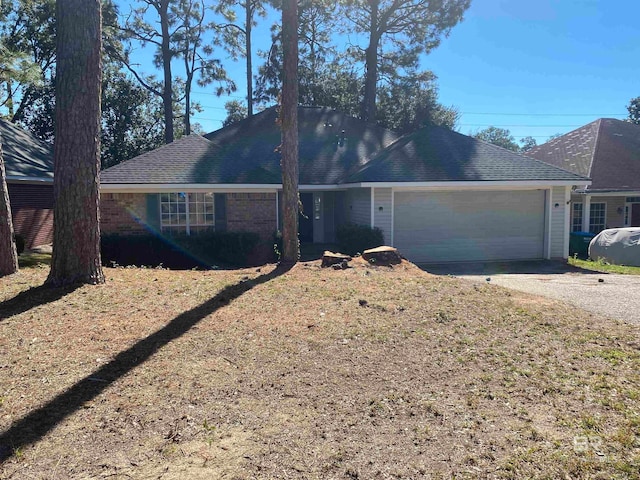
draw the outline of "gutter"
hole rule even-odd
[[[53,177],[29,177],[17,175],[7,175],[5,181],[10,182],[29,183],[34,184],[53,183]]]

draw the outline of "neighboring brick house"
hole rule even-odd
[[[10,122],[0,119],[0,130],[5,167],[14,228],[16,234],[24,237],[26,249],[37,246],[51,243],[53,238],[53,152],[50,145]]]
[[[588,178],[443,128],[427,127],[405,136],[327,108],[299,107],[299,186],[304,215],[300,217],[300,241],[331,244],[341,223],[352,223],[381,228],[386,243],[397,247],[414,262],[529,259],[568,257],[568,203],[572,186],[590,184]],[[267,241],[281,226],[281,200],[282,186],[279,149],[281,134],[275,107],[204,136],[190,135],[101,172],[101,228],[103,233],[141,234],[150,231],[161,235],[178,233],[193,235],[204,230],[257,232]]]
[[[606,228],[635,227],[640,225],[640,126],[628,122],[604,117],[530,150],[526,154],[537,159],[583,176],[591,178],[591,185],[580,185],[571,193],[570,227],[572,232],[585,231],[597,233]]]

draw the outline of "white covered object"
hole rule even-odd
[[[591,240],[589,247],[589,257],[594,260],[601,259],[612,264],[631,266],[640,266],[640,227],[631,227],[629,228],[620,228],[603,230]]]

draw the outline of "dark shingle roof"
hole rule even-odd
[[[513,152],[441,127],[426,127],[404,137],[372,159],[369,163],[347,179],[346,183],[371,182],[433,182],[456,181],[500,181],[571,180],[582,181],[587,180],[577,175],[518,153]]]
[[[537,147],[526,153],[533,157],[579,174],[593,178],[588,190],[640,190],[640,126],[616,119],[603,118],[595,121]]]
[[[218,155],[220,148],[212,142],[199,135],[193,134],[179,139],[171,143],[104,170],[101,174],[101,183],[146,184],[189,183],[219,183]]]
[[[299,182],[303,185],[326,185],[363,182],[414,182],[508,180],[575,180],[580,183],[587,179],[536,160],[439,127],[428,127],[402,138],[392,131],[362,121],[327,108],[299,107]],[[105,170],[100,174],[102,184],[281,184],[280,152],[281,132],[276,120],[276,108],[270,108],[252,117],[204,136],[191,135]]]
[[[280,126],[276,123],[276,108],[270,108],[252,117],[204,136],[191,135],[105,170],[101,174],[101,183],[143,184],[176,183],[219,184],[278,184],[282,182],[280,164],[281,156],[277,149],[281,143]],[[398,135],[388,130],[339,113],[327,108],[299,107],[299,167],[301,184],[335,184],[350,171],[360,167],[369,157],[397,139]]]
[[[0,130],[4,163],[7,177],[18,177],[44,179],[53,179],[53,151],[50,145],[34,136],[29,132],[5,120],[0,119]]]
[[[328,108],[306,107],[299,107],[299,180],[301,184],[309,185],[336,184],[350,172],[360,167],[373,155],[399,138],[397,134],[384,128],[370,124]],[[277,113],[275,108],[270,108],[252,117],[212,133],[205,136],[222,147],[220,161],[225,167],[226,177],[229,183],[241,175],[243,171],[261,169],[267,181],[255,183],[281,183],[280,155],[276,149],[281,143],[281,134],[280,127],[277,123]]]

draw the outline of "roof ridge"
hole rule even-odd
[[[251,120],[260,115],[262,115],[271,110],[276,109],[279,105],[273,105],[262,110],[257,112],[250,116],[248,116],[237,121],[227,125],[223,125],[223,126],[219,128],[206,133],[201,136],[209,141],[212,140],[207,139],[206,136],[215,134],[224,130],[231,128],[237,128],[238,124],[247,122]]]
[[[468,135],[468,137],[474,140],[482,143],[490,147],[497,148],[512,154],[516,155],[525,159],[525,160],[532,161],[539,163],[552,168],[556,170],[574,175],[578,177],[583,177],[580,175],[558,166],[544,161],[529,155],[527,155],[527,152],[518,151],[514,151],[498,145],[493,144],[484,140]],[[457,133],[459,135],[466,136],[457,131],[451,130],[453,133]]]
[[[337,180],[337,184],[345,184],[350,177],[359,173],[370,167],[373,162],[384,152],[393,148],[401,141],[405,139],[410,137],[413,132],[409,132],[401,136],[395,140],[385,147],[383,147],[376,151],[368,157],[366,158],[364,163],[355,167],[349,171],[346,171],[342,177]],[[390,131],[395,133],[392,129]]]
[[[460,166],[461,170],[458,174],[466,179],[463,163],[473,163],[476,156],[483,157],[482,162],[489,166],[489,170],[497,165],[508,162],[512,170],[537,172],[538,178],[565,180],[581,183],[586,177],[532,157],[524,153],[507,149],[445,127],[429,125],[401,137],[374,155],[370,161],[348,174],[345,183],[362,181],[362,178],[373,178],[370,173],[392,163],[391,157],[406,158],[409,166],[416,156],[421,158],[420,145],[412,142],[420,141],[424,136],[436,149],[435,155],[442,155],[442,149],[450,150],[449,155],[455,155],[449,159],[454,163],[459,162],[455,157],[460,155],[464,157]],[[439,175],[437,171],[424,170],[426,175]],[[443,170],[448,179],[450,174],[445,167],[439,166]],[[442,145],[455,145],[452,149]],[[424,157],[418,163],[422,162],[428,157]],[[414,145],[405,152],[409,145]],[[404,174],[397,175],[404,178]],[[436,164],[441,160],[435,160]]]
[[[554,143],[558,143],[568,136],[575,132],[582,130],[588,127],[592,124],[599,122],[603,119],[599,118],[594,120],[561,135],[552,139],[550,139],[543,143],[534,147],[529,150],[531,152],[537,152],[547,145]]]
[[[597,124],[596,139],[595,137],[594,147],[592,153],[591,159],[589,164],[588,175],[590,179],[592,176],[592,170],[594,162],[598,149],[600,145],[600,139],[602,127],[603,123],[601,118],[596,120]]]

